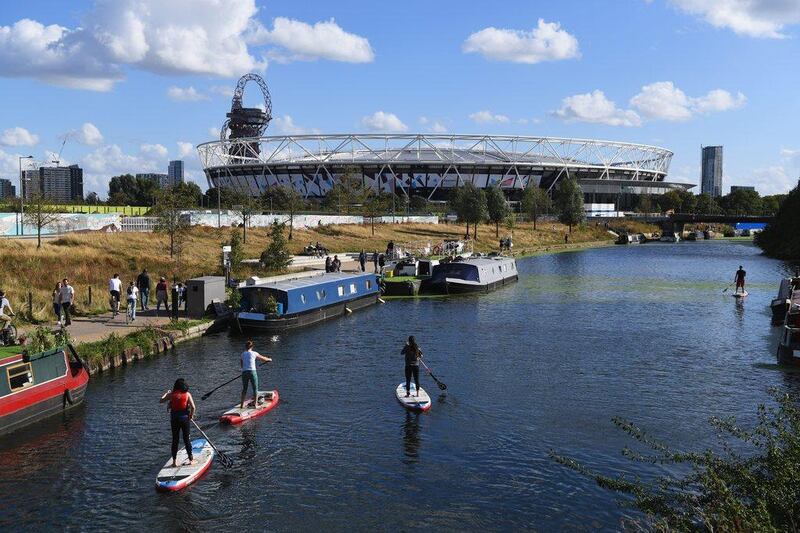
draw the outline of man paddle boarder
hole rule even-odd
[[[740,288],[742,293],[746,292],[745,291],[745,281],[746,273],[741,264],[735,274],[735,281],[736,285],[735,294],[738,293]]]
[[[256,367],[256,360],[261,360],[265,362],[272,362],[271,358],[263,356],[253,350],[254,344],[252,341],[247,341],[245,349],[241,357],[242,383],[242,388],[240,408],[244,410],[244,405],[249,383],[252,383],[254,395],[254,407],[257,407],[258,401],[258,377]]]

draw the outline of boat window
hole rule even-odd
[[[370,280],[367,280],[365,285],[367,290],[370,290],[372,286],[372,284]]]
[[[356,285],[355,283],[351,283],[350,286],[350,294],[354,294],[357,292]]]
[[[306,302],[306,298],[304,294],[301,294],[300,297],[301,303],[305,304]]]
[[[339,297],[344,296],[344,287],[342,286],[338,286],[338,295],[341,296]]]
[[[320,291],[316,291],[316,297],[319,302],[322,298],[322,293]]]
[[[33,376],[30,363],[18,364],[7,369],[7,373],[10,391],[14,391],[22,389],[33,384]]]

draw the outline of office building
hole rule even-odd
[[[67,167],[41,167],[37,170],[23,171],[23,195],[27,200],[36,194],[42,194],[52,201],[57,202],[67,202],[83,200],[83,170],[77,165],[71,165]]]
[[[16,191],[15,187],[9,179],[0,179],[0,199],[5,199],[14,198],[16,195]]]
[[[173,186],[184,182],[184,162],[181,160],[174,160],[169,162],[168,169],[168,176],[169,184]]]
[[[752,191],[756,191],[754,186],[738,186],[732,185],[731,188],[730,192],[732,193],[738,190]]]
[[[143,179],[151,181],[155,183],[159,187],[163,188],[168,186],[169,178],[167,174],[159,173],[138,173],[134,176],[138,179]]]
[[[701,193],[708,194],[713,197],[720,197],[722,193],[723,146],[708,146],[702,148]]]

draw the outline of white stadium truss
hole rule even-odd
[[[551,191],[561,177],[576,177],[581,181],[596,180],[645,186],[665,181],[673,153],[669,150],[647,145],[607,141],[544,137],[428,134],[341,134],[280,136],[216,141],[199,145],[197,149],[210,186],[229,187],[256,195],[276,185],[290,185],[308,197],[323,197],[342,173],[356,171],[362,174],[365,185],[384,191],[407,195],[418,191],[430,198],[438,191],[471,182],[480,187],[497,185],[506,190],[520,190],[532,183]]]

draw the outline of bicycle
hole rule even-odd
[[[111,297],[110,295],[109,303],[111,308],[112,314],[112,318],[115,318],[119,313],[119,307],[120,305],[119,298],[113,295]]]
[[[136,300],[127,300],[126,317],[126,324],[130,324],[134,319],[135,321],[134,314],[135,312]]]
[[[0,345],[7,346],[12,346],[17,344],[17,336],[18,334],[17,329],[11,321],[0,331]]]

